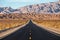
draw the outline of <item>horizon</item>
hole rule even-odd
[[[37,4],[46,3],[53,2],[57,2],[59,0],[9,0],[11,1],[7,0],[0,0],[0,7],[10,7],[14,9],[16,9],[22,7],[29,5]]]

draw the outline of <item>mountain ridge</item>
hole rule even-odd
[[[47,14],[51,13],[49,14],[53,13],[57,14],[55,13],[60,13],[60,0],[59,2],[55,2],[45,3],[38,4],[26,6],[16,9],[12,9],[11,7],[0,7],[0,13],[38,13],[36,14],[45,13],[49,13]]]

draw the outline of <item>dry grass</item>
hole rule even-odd
[[[60,20],[35,20],[35,22],[45,27],[55,28],[56,29],[60,29]]]
[[[20,26],[26,23],[28,21],[26,20],[0,20],[0,31],[3,30],[16,27]]]

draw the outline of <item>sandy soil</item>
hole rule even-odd
[[[33,23],[42,28],[48,31],[49,31],[54,34],[58,36],[60,36],[60,29],[55,28],[46,26],[47,25],[43,25],[33,21]]]

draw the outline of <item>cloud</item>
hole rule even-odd
[[[44,1],[48,1],[46,0],[7,0],[5,1],[12,2],[35,2]]]
[[[0,7],[2,7],[4,6],[0,4]]]
[[[31,2],[33,0],[6,0],[9,2]]]
[[[56,0],[4,0],[6,2],[45,2],[48,1],[46,2],[53,1],[58,1]],[[2,1],[2,0],[1,0],[1,1]]]

